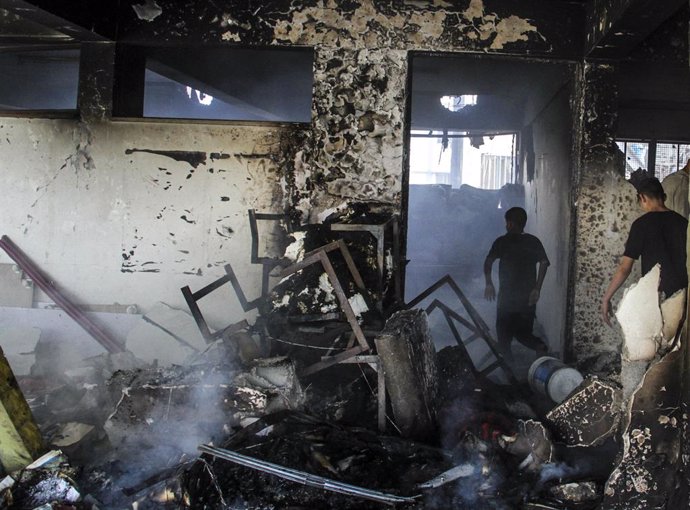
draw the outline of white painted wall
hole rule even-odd
[[[172,123],[136,123],[114,122],[86,126],[75,121],[7,118],[0,120],[0,189],[4,190],[0,234],[9,236],[76,304],[136,304],[143,314],[158,301],[187,310],[180,288],[188,284],[194,292],[224,274],[223,264],[231,262],[250,300],[260,287],[261,266],[250,264],[250,231],[246,209],[253,208],[260,212],[281,212],[279,181],[277,164],[264,155],[278,152],[281,130],[275,127],[211,125]],[[231,289],[216,292],[202,301],[202,310],[212,326],[221,327],[246,317]],[[207,162],[195,168],[186,162],[151,153],[125,151],[132,149],[199,151],[207,153]],[[210,153],[225,153],[229,158],[211,160]],[[0,251],[0,262],[12,262],[6,254]],[[38,302],[48,299],[37,295]]]

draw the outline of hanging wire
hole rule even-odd
[[[372,396],[376,396],[377,392],[375,392],[372,386],[369,382],[363,369],[361,363],[357,363],[357,364],[368,387]],[[392,418],[386,412],[385,416],[388,421],[396,430],[400,435],[402,432]],[[379,364],[379,370],[382,370],[382,368]]]
[[[296,342],[292,342],[276,338],[271,337],[272,341],[283,343],[289,345],[306,348],[318,350],[327,350],[325,351],[334,350],[342,351],[346,350],[346,347],[324,347],[298,343]]]

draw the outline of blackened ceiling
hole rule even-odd
[[[94,40],[122,40],[128,29],[123,23],[121,14],[130,8],[145,9],[165,4],[165,0],[157,2],[140,0],[108,1],[97,2],[85,0],[0,0],[0,45],[24,44],[33,37],[35,42],[60,42]],[[541,14],[554,13],[554,4],[581,10],[584,22],[581,29],[585,42],[582,57],[619,59],[624,57],[652,33],[666,20],[683,7],[687,7],[687,0],[548,0],[525,3],[519,0],[494,1],[494,5],[508,11],[529,6],[536,18]],[[186,6],[180,11],[180,21],[187,14],[189,24],[194,22],[191,12]],[[279,5],[288,5],[292,2],[275,0],[272,8],[280,10]],[[449,3],[464,7],[468,0],[453,0]],[[268,2],[245,1],[260,7]],[[390,6],[391,12],[395,12],[395,6]]]
[[[418,58],[413,63],[413,104],[428,105],[418,110],[424,113],[412,120],[425,128],[429,122],[428,118],[435,110],[440,119],[448,112],[437,111],[440,95],[478,94],[481,102],[502,109],[506,125],[514,127],[529,121],[530,114],[540,101],[547,100],[564,84],[564,68],[512,57],[512,62],[482,55],[480,59],[466,55],[454,61]],[[573,61],[583,58],[621,61],[628,60],[646,51],[653,61],[660,52],[652,45],[643,46],[681,12],[688,12],[688,0],[546,0],[540,1],[510,0],[495,0],[492,5],[506,11],[532,9],[535,17],[559,14],[557,6],[581,12],[581,32],[584,43],[581,49],[573,48],[568,55],[553,54],[552,58]],[[85,41],[101,41],[130,42],[137,26],[124,26],[122,13],[137,6],[152,8],[159,5],[178,6],[168,0],[149,1],[143,0],[99,1],[78,0],[0,0],[0,48],[34,45],[73,44]],[[653,77],[664,66],[657,66],[636,85],[634,75],[638,68],[623,69],[625,78],[622,82],[621,101],[634,103],[664,101],[664,92],[657,93]],[[198,22],[194,17],[194,9],[178,8],[176,14],[181,24],[188,20],[190,25]],[[242,0],[261,7],[269,4],[276,10],[294,3],[287,0],[275,0],[263,3],[256,0]],[[685,40],[678,44],[678,53],[687,55],[687,19],[681,16],[679,23],[685,27]],[[142,36],[147,44],[159,44],[159,39],[147,32]],[[451,0],[459,8],[465,8],[470,0]],[[680,97],[686,81],[684,77],[676,81]],[[191,1],[197,10],[208,4]],[[678,100],[686,105],[685,97]],[[669,37],[663,36],[665,45]],[[388,8],[394,12],[393,4]],[[198,81],[204,77],[193,77]]]

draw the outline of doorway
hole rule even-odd
[[[404,191],[406,242],[405,298],[407,303],[447,274],[457,283],[479,314],[494,332],[495,304],[484,300],[483,261],[494,239],[505,233],[504,213],[511,206],[525,207],[529,218],[526,230],[542,239],[551,262],[537,315],[538,327],[556,352],[561,349],[565,317],[570,221],[570,191],[572,132],[570,101],[574,68],[568,63],[529,59],[450,54],[413,53],[410,57],[410,82],[406,180]],[[443,318],[430,316],[430,324],[437,349],[456,344]],[[480,345],[467,347],[475,363],[485,357]],[[442,292],[437,297],[454,307],[454,296]],[[494,264],[494,284],[498,280]]]

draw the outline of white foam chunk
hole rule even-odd
[[[616,316],[623,331],[624,338],[623,349],[623,358],[628,361],[650,360],[654,358],[657,348],[661,341],[663,324],[661,310],[659,304],[659,295],[658,290],[660,274],[660,267],[658,264],[635,284],[626,289],[617,311]]]

